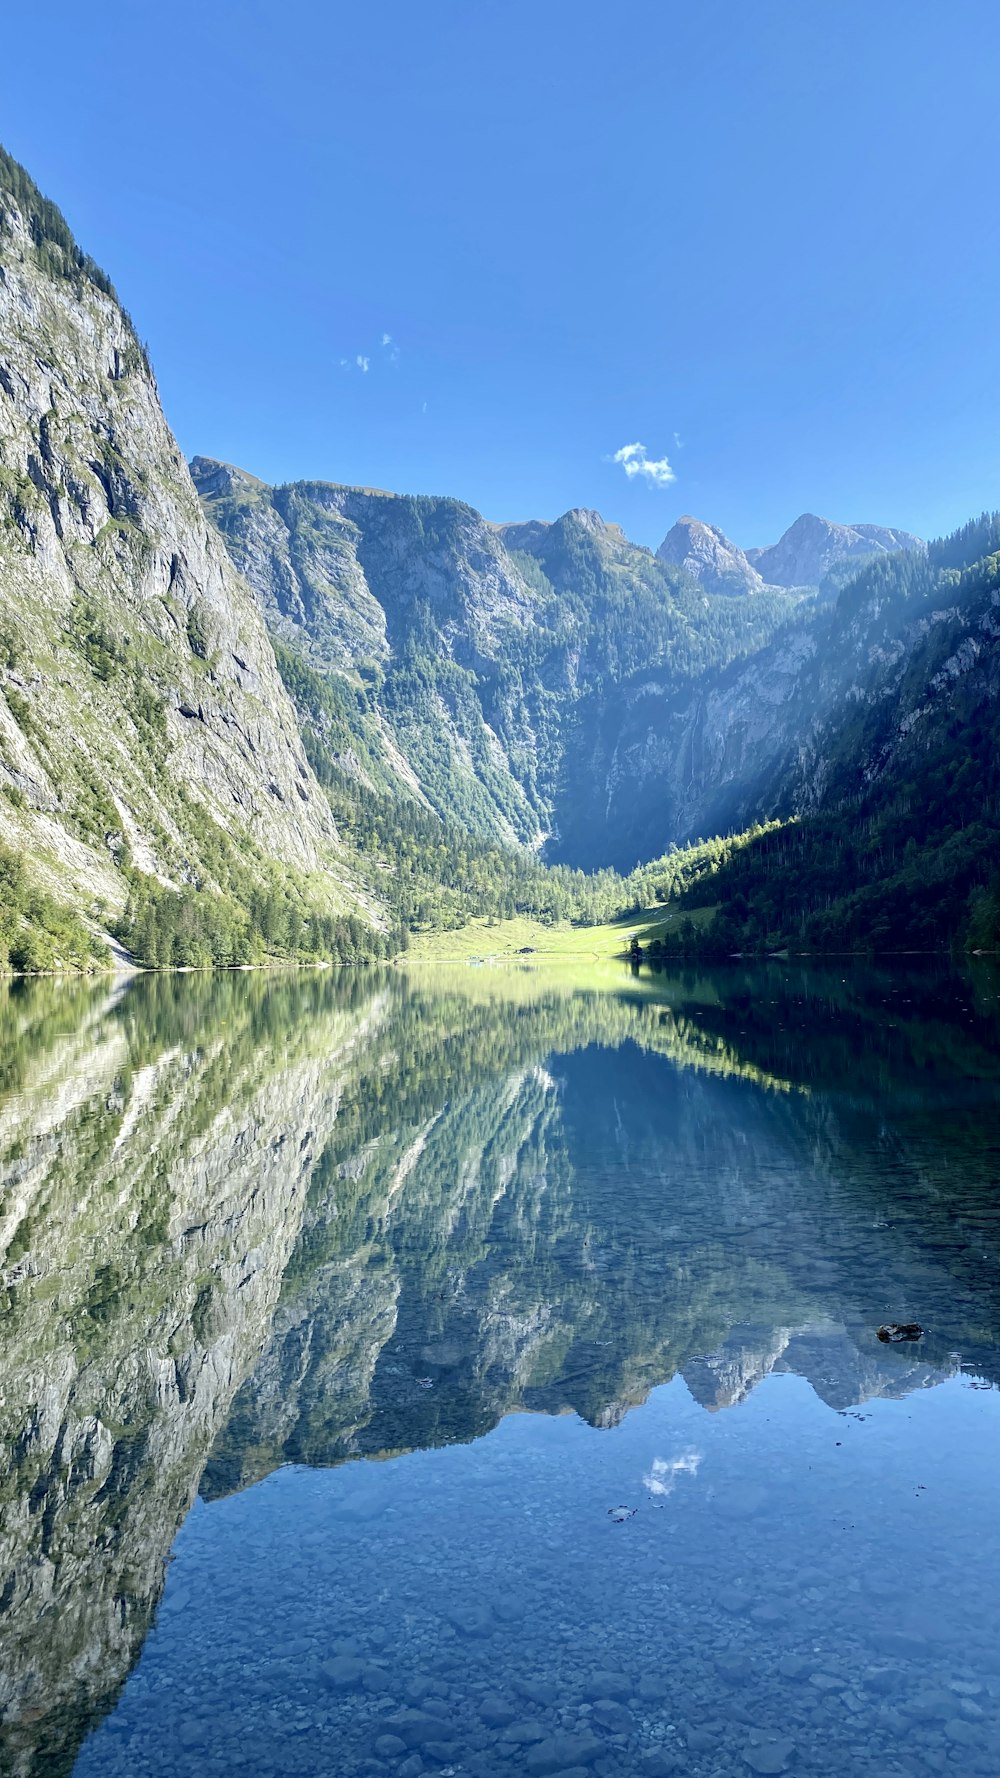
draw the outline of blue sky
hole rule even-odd
[[[594,506],[653,546],[682,511],[714,520],[744,545],[771,542],[802,509],[937,532],[1000,500],[1000,207],[996,198],[1000,20],[990,0],[632,0],[370,0],[348,6],[309,0],[107,0],[98,8],[54,0],[5,17],[0,138],[64,210],[82,243],[107,267],[150,347],[166,409],[183,449],[228,458],[272,481],[311,477],[462,496],[496,519],[554,516],[572,505]]]

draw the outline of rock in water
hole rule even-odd
[[[877,1338],[884,1343],[899,1343],[907,1341],[915,1341],[922,1337],[923,1331],[922,1327],[916,1323],[903,1324],[899,1323],[887,1323],[877,1328]]]

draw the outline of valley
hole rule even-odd
[[[707,521],[679,518],[655,553],[588,508],[549,521],[492,522],[461,501],[310,481],[271,488],[248,471],[202,456],[185,465],[162,411],[148,355],[104,274],[78,249],[61,215],[9,156],[0,165],[3,361],[0,395],[0,860],[2,957],[13,971],[107,967],[116,954],[145,967],[372,960],[414,947],[442,955],[438,935],[498,919],[575,932],[663,904],[664,942],[696,950],[993,947],[998,929],[996,734],[1000,524],[989,516],[932,545],[890,526],[800,516],[773,545],[742,549]]]

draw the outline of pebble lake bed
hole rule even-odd
[[[393,972],[308,982],[138,983],[114,1003],[36,995],[17,1085],[0,1106],[8,1181],[27,1208],[4,1264],[4,1466],[0,1496],[0,1752],[18,1778],[623,1778],[914,1778],[1000,1774],[1000,1390],[1000,1004],[995,972],[782,968],[680,974],[582,991],[539,974],[426,980]]]
[[[567,1419],[510,1418],[479,1444],[329,1472],[281,1471],[249,1492],[195,1512],[181,1536],[156,1629],[118,1710],[85,1749],[80,1776],[246,1771],[261,1775],[462,1773],[537,1777],[586,1771],[605,1778],[837,1772],[912,1775],[956,1771],[993,1775],[1000,1769],[1000,1659],[995,1632],[996,1565],[982,1566],[984,1541],[995,1537],[995,1451],[1000,1432],[1000,1400],[990,1394],[988,1420],[958,1380],[845,1422],[794,1376],[771,1377],[740,1408],[709,1418],[678,1379],[610,1432]],[[635,1505],[628,1522],[611,1521],[607,1500]],[[948,1456],[928,1463],[928,1446],[941,1442]]]

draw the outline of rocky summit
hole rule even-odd
[[[907,532],[879,525],[863,523],[851,525],[837,524],[813,514],[802,514],[784,533],[775,546],[747,551],[747,557],[764,581],[779,586],[820,586],[829,571],[844,562],[860,563],[872,557],[896,552],[921,553],[927,548],[923,540]]]
[[[751,565],[743,551],[717,527],[689,516],[682,516],[667,534],[657,552],[659,559],[673,564],[693,575],[708,592],[730,594],[754,593],[764,585],[764,577]]]

